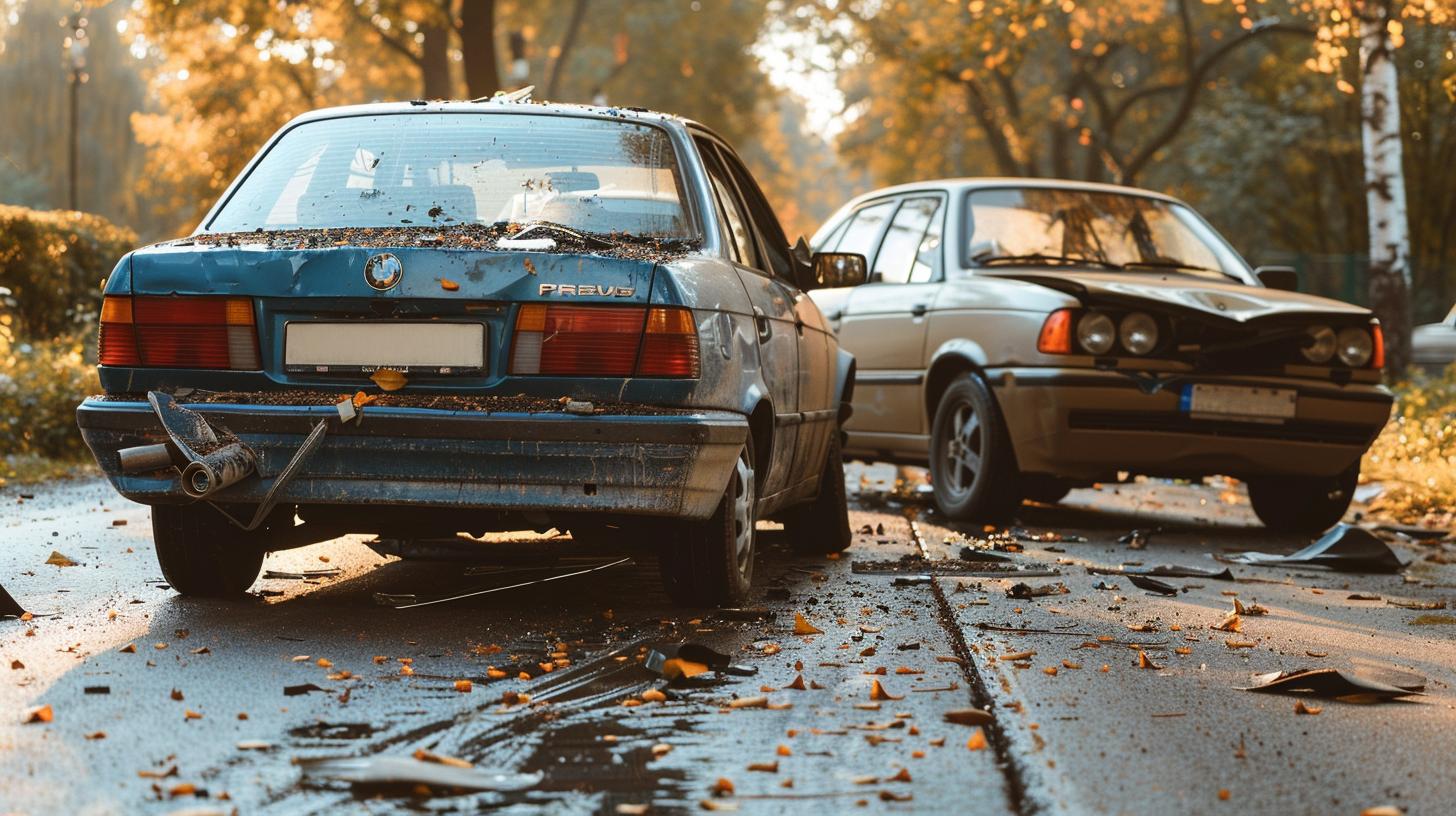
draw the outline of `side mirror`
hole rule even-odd
[[[815,288],[834,288],[858,286],[867,280],[867,261],[864,255],[854,253],[820,252],[812,256]]]
[[[1287,291],[1298,291],[1299,277],[1297,270],[1293,267],[1285,266],[1262,266],[1255,269],[1255,275],[1264,286],[1271,289]]]

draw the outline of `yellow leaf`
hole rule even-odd
[[[68,557],[58,551],[53,551],[44,563],[61,567],[69,567],[78,566],[78,564]]]
[[[441,278],[440,281],[441,288],[446,291],[458,291],[460,287],[458,283],[446,278]]]
[[[409,382],[403,373],[393,369],[382,368],[375,371],[370,378],[381,389],[388,392],[396,391],[404,387]]]
[[[890,694],[882,685],[879,680],[873,680],[870,692],[870,699],[875,701],[896,700],[903,699],[903,695],[898,696]]]
[[[662,668],[662,674],[670,680],[693,677],[708,672],[710,668],[706,665],[679,658],[674,658],[664,661]]]
[[[809,623],[802,613],[796,612],[795,615],[794,634],[798,635],[804,635],[823,634],[822,630]]]
[[[978,726],[966,743],[969,750],[976,751],[984,750],[987,746],[987,741],[983,729]]]

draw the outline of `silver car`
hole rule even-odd
[[[813,292],[858,366],[846,455],[929,465],[937,506],[952,518],[1002,517],[1025,498],[1055,502],[1074,485],[1115,478],[1119,472],[1193,478],[1222,473],[1247,480],[1253,508],[1269,528],[1319,531],[1338,521],[1349,504],[1362,455],[1389,417],[1392,395],[1381,383],[1382,335],[1368,309],[1294,292],[1295,272],[1286,268],[1253,269],[1192,208],[1168,196],[1126,187],[1046,180],[962,179],[921,182],[874,191],[847,203],[814,236],[815,249],[864,254],[872,270],[867,285]]]

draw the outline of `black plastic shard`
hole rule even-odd
[[[1353,702],[1379,702],[1424,693],[1426,678],[1413,673],[1392,669],[1359,668],[1355,669],[1320,668],[1266,673],[1254,676],[1255,684],[1242,690],[1264,693],[1308,694]]]
[[[1179,588],[1165,582],[1147,576],[1132,574],[1127,576],[1129,580],[1133,585],[1150,592],[1169,596],[1178,595]]]
[[[1246,552],[1230,556],[1226,560],[1246,564],[1278,566],[1323,566],[1335,571],[1361,573],[1395,573],[1407,566],[1387,544],[1368,530],[1344,524],[1339,524],[1309,546],[1289,555],[1283,555],[1255,552]]]
[[[1130,576],[1137,575],[1163,577],[1175,577],[1206,578],[1220,580],[1234,580],[1233,575],[1228,568],[1217,570],[1206,568],[1171,565],[1157,565],[1152,567],[1138,566],[1129,566],[1114,568],[1087,567],[1087,573],[1097,575],[1113,575]]]
[[[10,616],[19,617],[23,616],[26,611],[0,584],[0,617]]]
[[[423,761],[406,757],[375,756],[354,758],[299,759],[297,763],[306,781],[331,780],[359,786],[389,787],[398,786],[409,788],[419,785],[449,789],[506,791],[526,790],[538,785],[543,777],[541,773],[491,772],[469,767]]]

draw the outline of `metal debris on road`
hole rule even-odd
[[[1031,599],[1056,595],[1069,594],[1070,590],[1061,582],[1034,587],[1021,581],[1006,591],[1006,598],[1017,599]]]
[[[396,609],[410,609],[469,598],[526,587],[583,575],[615,567],[632,563],[632,557],[623,557],[586,568],[573,570],[539,579],[452,595],[431,597],[412,594],[375,593],[373,598],[378,605],[391,606]]]
[[[262,575],[262,579],[293,580],[303,580],[338,576],[343,571],[338,568],[328,568],[315,570],[305,570],[296,572],[267,570]]]
[[[537,786],[543,778],[542,773],[487,772],[474,768],[404,757],[374,756],[373,757],[297,759],[304,781],[335,781],[357,786],[383,787],[402,786],[410,790],[419,785],[449,789],[505,791],[527,790]]]
[[[1106,568],[1089,566],[1085,568],[1089,574],[1100,575],[1132,576],[1136,575],[1162,577],[1192,577],[1234,581],[1234,577],[1228,568],[1217,570],[1206,568],[1171,565],[1158,565],[1153,567],[1139,566],[1125,566],[1114,568]]]
[[[1163,532],[1161,527],[1155,527],[1148,530],[1134,529],[1118,539],[1118,543],[1125,544],[1134,549],[1141,549],[1145,548],[1155,533]]]
[[[1254,685],[1241,690],[1265,693],[1300,693],[1357,703],[1378,702],[1424,693],[1426,677],[1397,669],[1358,668],[1351,669],[1319,668],[1272,672],[1254,676]]]
[[[0,617],[12,616],[18,618],[22,617],[26,615],[26,611],[0,584]]]
[[[668,645],[661,646],[649,651],[643,665],[648,670],[656,674],[667,676],[669,672],[667,668],[670,661],[676,660],[699,664],[712,671],[738,676],[755,676],[759,670],[755,667],[733,664],[731,656],[716,651],[702,644],[688,642],[676,646]]]
[[[1385,542],[1364,528],[1341,524],[1332,529],[1312,544],[1292,554],[1282,555],[1257,552],[1244,552],[1222,559],[1242,564],[1297,567],[1320,566],[1336,571],[1362,573],[1396,573],[1407,566]]]
[[[1176,596],[1179,592],[1179,588],[1151,577],[1135,574],[1131,574],[1126,576],[1133,585],[1147,591],[1166,596]]]

